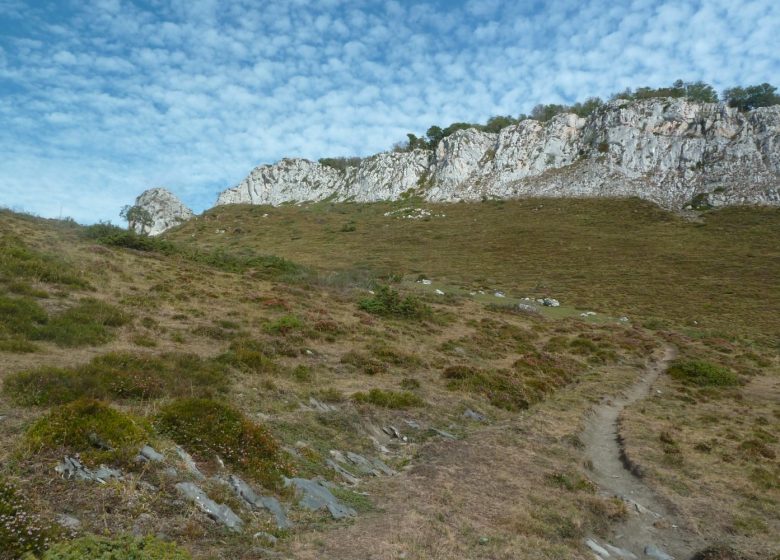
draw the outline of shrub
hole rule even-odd
[[[424,405],[424,401],[417,395],[409,391],[401,391],[399,392],[374,388],[367,393],[359,392],[354,394],[353,398],[356,402],[363,403],[368,403],[387,408],[398,409],[402,409],[421,406]]]
[[[94,399],[81,399],[53,409],[50,413],[33,424],[25,434],[25,442],[33,454],[48,450],[57,450],[64,449],[73,454],[78,453],[87,462],[113,461],[119,459],[127,461],[133,457],[149,437],[149,429],[143,421],[130,416]]]
[[[173,401],[163,408],[157,418],[156,424],[160,432],[199,455],[211,458],[215,454],[231,466],[267,483],[278,484],[281,474],[287,471],[288,467],[282,459],[278,442],[264,426],[254,423],[239,411],[228,404],[209,399],[187,398]]]
[[[0,295],[0,333],[28,337],[33,336],[36,331],[41,325],[45,324],[48,319],[46,312],[33,300],[25,298],[14,298]]]
[[[70,265],[56,257],[44,254],[29,248],[19,239],[13,236],[3,235],[0,239],[0,280],[15,280],[21,278],[35,279],[42,282],[87,287],[88,283]]]
[[[700,360],[677,360],[669,366],[668,371],[669,375],[673,378],[684,383],[699,386],[721,386],[721,387],[738,385],[739,381],[736,375],[728,369]]]
[[[7,481],[0,476],[0,560],[13,560],[19,558],[26,553],[38,553],[44,550],[56,535],[54,528],[50,527],[37,516],[29,511],[25,502],[14,487]]]
[[[383,363],[357,351],[351,350],[346,353],[341,357],[340,362],[344,364],[348,364],[353,366],[367,375],[374,375],[388,372],[387,366]]]
[[[47,367],[15,373],[7,376],[3,384],[3,390],[17,404],[27,406],[61,404],[83,397],[102,399],[142,399],[189,395],[210,396],[226,389],[227,371],[223,364],[210,360],[205,360],[195,355],[171,353],[154,356],[112,352],[95,358],[88,364],[74,368],[61,368]]]
[[[230,345],[228,351],[220,355],[217,359],[221,362],[232,366],[246,372],[259,373],[272,372],[277,369],[277,365],[269,355],[269,349],[263,344],[258,341],[249,339],[239,339],[233,341]]]
[[[124,536],[113,538],[89,535],[71,541],[58,543],[53,546],[41,556],[39,560],[82,560],[86,559],[95,560],[191,560],[190,554],[185,550],[172,543],[165,542],[153,537],[137,538],[130,536]]]
[[[113,339],[114,335],[107,328],[112,327],[119,327],[129,322],[129,317],[117,307],[94,299],[89,298],[83,300],[73,307],[53,317],[33,334],[35,339],[52,341],[58,345],[68,347],[103,344]]]
[[[266,331],[272,334],[278,334],[285,335],[295,331],[299,331],[303,329],[305,325],[301,319],[292,315],[285,315],[264,326]]]
[[[415,297],[410,295],[403,297],[396,291],[387,286],[379,286],[372,297],[361,300],[358,305],[360,309],[376,315],[398,317],[408,319],[421,319],[430,317],[432,313],[431,308]]]

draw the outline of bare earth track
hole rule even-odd
[[[656,379],[664,372],[676,353],[674,348],[666,346],[663,356],[647,368],[643,377],[617,398],[606,398],[593,409],[593,414],[587,419],[582,438],[585,445],[586,455],[592,466],[592,478],[602,493],[620,498],[626,502],[630,513],[626,521],[616,526],[610,544],[644,559],[646,547],[652,546],[674,558],[680,559],[689,558],[697,548],[696,537],[685,529],[677,519],[672,505],[667,503],[645,484],[638,474],[639,468],[624,455],[619,430],[619,418],[625,408],[648,396]]]

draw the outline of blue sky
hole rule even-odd
[[[492,115],[528,112],[536,103],[571,102],[640,85],[664,86],[678,78],[709,81],[719,91],[728,86],[780,81],[780,4],[774,0],[651,1],[576,0],[522,2],[515,0],[422,1],[338,0],[156,0],[0,1],[0,205],[49,217],[70,216],[84,224],[107,219],[119,224],[118,211],[148,187],[167,186],[198,212],[213,205],[217,193],[241,181],[254,166],[288,156],[315,158],[344,155],[364,155],[387,149],[411,131],[421,134],[432,124],[484,120]]]

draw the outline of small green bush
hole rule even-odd
[[[298,317],[291,315],[285,315],[269,323],[265,327],[265,329],[268,333],[280,335],[285,335],[296,331],[300,331],[305,328],[305,323]]]
[[[217,359],[222,363],[229,365],[246,372],[257,373],[265,373],[277,371],[278,366],[271,356],[274,351],[259,341],[248,339],[238,339],[231,342],[228,351],[220,355]]]
[[[366,355],[356,351],[350,350],[341,357],[340,362],[343,364],[348,364],[368,375],[373,375],[385,373],[388,371],[387,366],[383,363]]]
[[[732,372],[729,369],[700,360],[677,360],[670,365],[668,369],[669,375],[673,378],[684,383],[699,386],[712,386],[719,387],[734,386],[739,384],[739,378]]]
[[[93,299],[89,298],[83,300],[73,307],[53,317],[33,334],[34,339],[51,341],[60,346],[71,347],[103,344],[113,339],[114,335],[108,328],[121,326],[129,322],[129,317],[115,306]]]
[[[408,319],[420,319],[429,318],[432,314],[431,307],[423,303],[416,297],[409,295],[403,297],[396,291],[387,286],[379,286],[375,291],[372,297],[366,298],[362,300],[358,303],[359,308],[367,312],[377,315],[389,317],[396,317]]]
[[[34,301],[27,298],[9,297],[0,295],[0,333],[12,335],[28,337],[32,336],[41,325],[45,324],[48,319],[46,312]]]
[[[38,553],[44,550],[57,535],[56,530],[45,523],[35,514],[29,511],[27,505],[18,492],[8,481],[0,477],[0,560],[14,560],[27,553]]]
[[[414,407],[423,406],[424,402],[419,396],[409,391],[401,391],[399,392],[374,388],[367,393],[363,392],[354,393],[353,398],[356,402],[363,403],[368,403],[387,408],[396,409],[402,409]]]
[[[83,287],[89,286],[86,280],[67,263],[56,257],[44,254],[29,248],[18,238],[7,235],[0,235],[0,281],[13,281],[23,278],[49,283],[62,284]]]
[[[0,338],[0,352],[19,353],[33,353],[39,350],[38,346],[24,339],[16,337],[10,337],[8,338]]]
[[[224,364],[189,354],[167,353],[158,356],[112,352],[95,358],[88,364],[74,368],[45,367],[10,374],[4,381],[3,390],[17,405],[30,406],[61,404],[85,397],[100,399],[144,399],[187,395],[212,396],[227,389],[227,371]]]
[[[208,459],[212,459],[215,454],[231,466],[272,485],[278,484],[283,473],[287,472],[288,468],[282,457],[279,444],[269,431],[263,426],[253,422],[239,411],[228,404],[209,399],[188,398],[172,401],[161,410],[156,420],[159,431],[190,450]]]
[[[172,543],[165,542],[153,537],[137,538],[130,536],[124,536],[112,538],[89,535],[70,541],[58,543],[49,548],[40,558],[40,560],[181,560],[191,560],[191,556],[187,551]],[[32,557],[24,560],[34,560]]]
[[[86,462],[109,462],[117,460],[129,461],[148,440],[150,431],[145,422],[123,413],[99,401],[92,399],[81,399],[53,409],[45,416],[33,424],[25,434],[25,442],[30,452],[34,454],[44,451],[66,449],[70,454],[79,453]]]

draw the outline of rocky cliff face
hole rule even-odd
[[[293,201],[342,200],[371,201],[399,198],[402,194],[412,192],[434,202],[534,196],[573,197],[617,196],[638,196],[670,209],[680,209],[691,203],[718,205],[743,204],[780,204],[780,106],[761,108],[745,114],[719,104],[700,104],[681,99],[658,99],[633,102],[615,100],[585,119],[572,114],[559,115],[544,124],[529,119],[493,134],[464,129],[443,140],[434,152],[421,150],[405,153],[386,152],[364,159],[358,167],[341,171],[306,160],[290,159],[256,168],[242,183],[220,194],[217,204],[243,203],[274,204]]]
[[[149,224],[138,221],[131,221],[129,225],[138,233],[143,233],[155,236],[193,217],[193,212],[180,201],[176,196],[166,189],[162,188],[153,188],[145,191],[136,198],[135,206],[145,211],[151,219]]]

